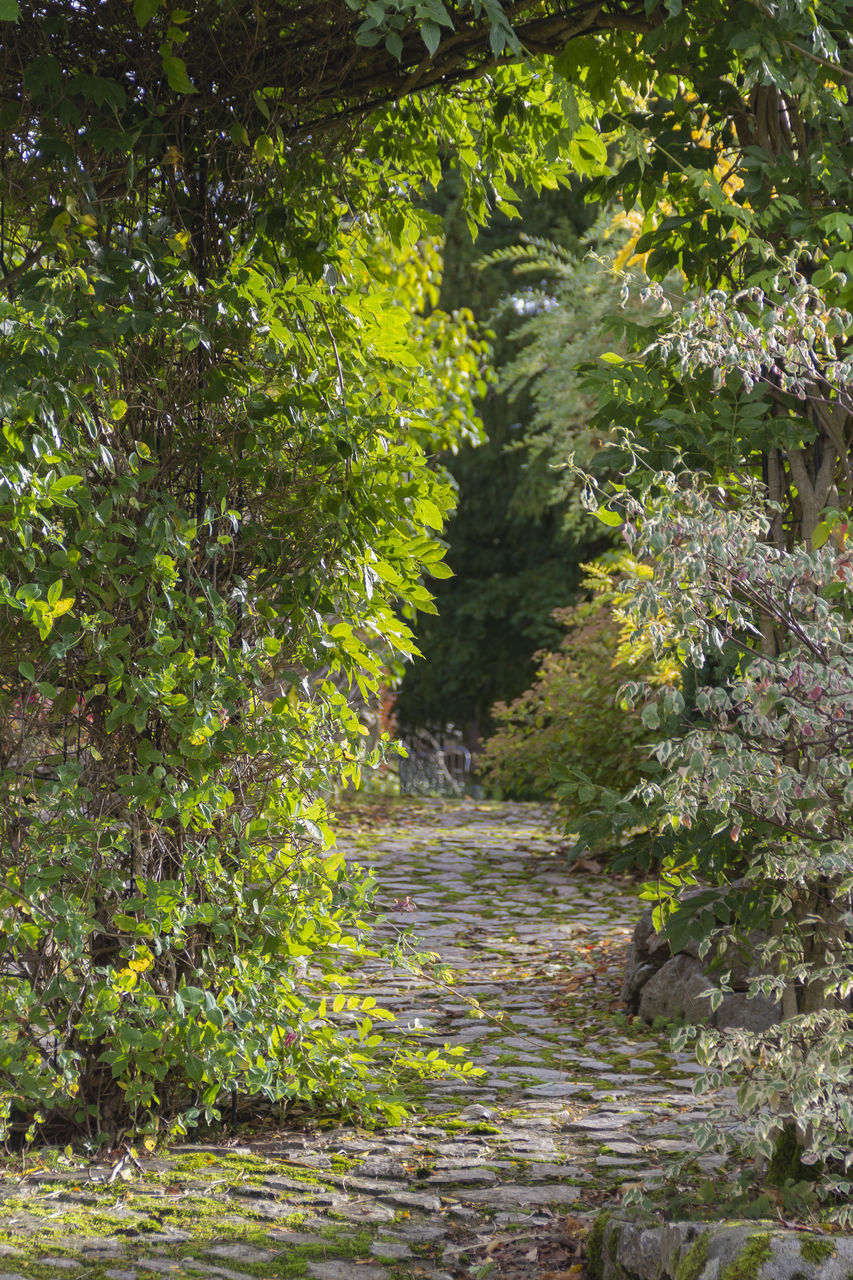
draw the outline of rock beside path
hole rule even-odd
[[[690,942],[680,951],[673,955],[668,938],[654,929],[652,908],[643,912],[635,927],[627,958],[621,996],[629,1009],[651,1024],[658,1019],[724,1028],[742,1028],[756,1031],[768,1028],[781,1020],[781,1005],[761,996],[752,998],[747,995],[751,977],[758,976],[758,970],[748,959],[733,954],[700,961],[697,943]],[[715,1011],[705,993],[716,986],[715,971],[727,970],[732,991],[726,993]]]
[[[683,1222],[652,1226],[627,1218],[606,1215],[597,1225],[589,1241],[588,1280],[849,1280],[853,1271],[853,1241],[850,1237],[786,1230],[773,1223],[714,1224]]]

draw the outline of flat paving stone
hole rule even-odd
[[[460,1197],[473,1204],[505,1207],[516,1207],[520,1205],[561,1205],[574,1204],[578,1199],[580,1194],[578,1188],[567,1183],[551,1183],[538,1186],[522,1184],[506,1184],[485,1190],[466,1190]]]
[[[586,1086],[581,1083],[558,1080],[525,1087],[525,1097],[548,1097],[561,1098],[574,1096],[585,1091]]]
[[[370,1223],[393,1221],[396,1215],[394,1209],[388,1205],[370,1201],[354,1201],[337,1207],[335,1213],[356,1222]]]
[[[413,1257],[412,1249],[405,1242],[397,1240],[389,1240],[375,1239],[372,1245],[372,1255],[379,1261],[385,1260],[394,1261]]]
[[[138,1258],[133,1261],[137,1268],[147,1272],[152,1272],[165,1275],[183,1273],[185,1268],[193,1268],[193,1262],[183,1261],[179,1262],[173,1259],[161,1258]]]
[[[276,1256],[275,1252],[271,1250],[260,1249],[238,1243],[232,1243],[209,1247],[206,1251],[210,1256],[248,1264],[267,1262]]]
[[[599,1132],[609,1132],[631,1126],[637,1126],[644,1117],[620,1114],[598,1112],[569,1122],[567,1127],[572,1130]]]
[[[439,1198],[433,1195],[411,1191],[402,1191],[382,1196],[385,1201],[405,1209],[414,1209],[429,1212],[438,1212],[441,1207]]]
[[[309,1260],[305,1264],[309,1274],[319,1280],[353,1280],[356,1275],[362,1280],[387,1280],[389,1273],[387,1269],[379,1265],[364,1264],[355,1267],[350,1259],[338,1261],[333,1260],[317,1261]]]
[[[479,1168],[463,1168],[452,1170],[445,1170],[431,1175],[424,1181],[428,1185],[446,1185],[451,1186],[457,1184],[473,1185],[478,1183],[483,1184],[491,1184],[497,1181],[497,1174],[490,1168],[481,1167]]]

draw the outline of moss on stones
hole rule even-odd
[[[709,1246],[709,1234],[704,1231],[694,1243],[679,1264],[677,1272],[677,1280],[699,1280],[708,1258]]]
[[[763,1265],[772,1255],[769,1233],[759,1233],[750,1237],[745,1244],[738,1257],[726,1267],[721,1280],[758,1280],[759,1273]]]
[[[802,1236],[800,1243],[800,1252],[804,1261],[817,1265],[834,1256],[836,1252],[834,1244],[827,1238],[816,1236]]]
[[[603,1255],[606,1230],[611,1217],[610,1213],[604,1213],[597,1216],[586,1242],[586,1263],[589,1280],[602,1280],[603,1272]]]

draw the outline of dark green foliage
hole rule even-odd
[[[765,1183],[771,1187],[782,1188],[791,1182],[799,1183],[816,1181],[821,1173],[817,1166],[804,1164],[801,1158],[802,1152],[794,1124],[790,1123],[783,1126],[776,1139],[771,1157],[768,1163],[765,1175]]]
[[[420,617],[415,634],[425,660],[408,666],[397,705],[401,727],[456,725],[471,745],[490,729],[492,703],[519,694],[532,677],[534,651],[558,642],[560,630],[551,617],[555,608],[578,590],[580,561],[587,548],[578,547],[559,530],[559,517],[551,512],[537,520],[515,518],[507,511],[517,484],[518,455],[507,454],[498,440],[490,440],[473,459],[468,447],[450,465],[460,486],[459,507],[447,527],[447,563],[455,575],[436,589],[437,616]]]

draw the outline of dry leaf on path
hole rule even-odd
[[[560,1220],[561,1227],[568,1233],[580,1236],[584,1236],[588,1234],[591,1228],[591,1224],[588,1218],[582,1218],[571,1215],[563,1215]]]

